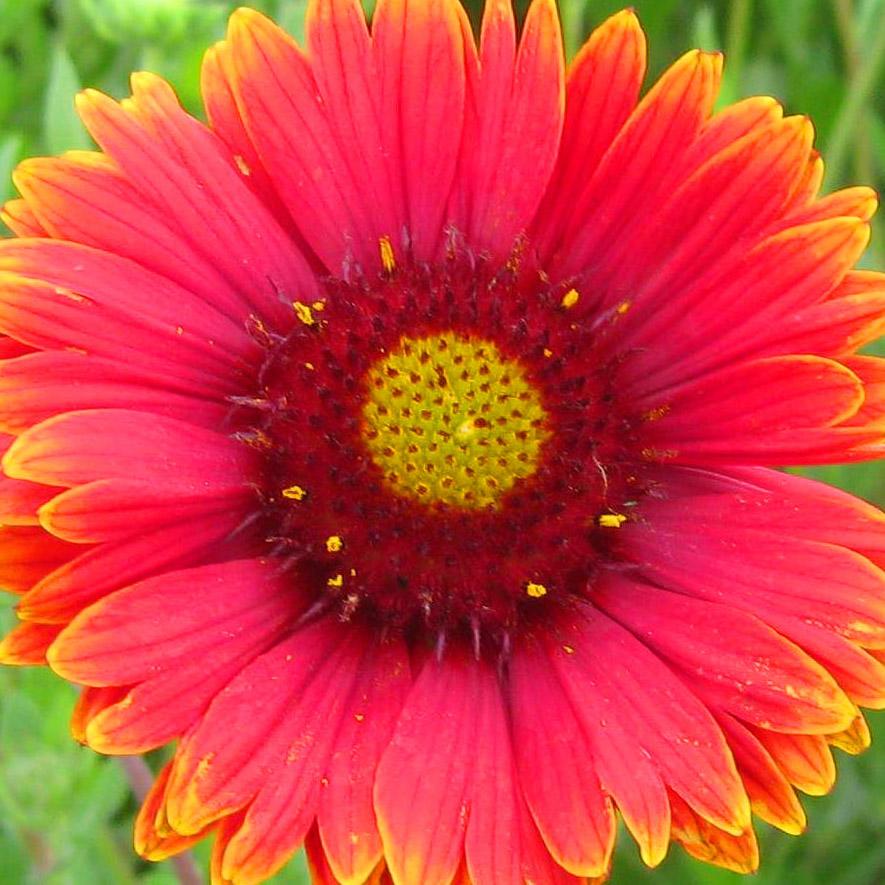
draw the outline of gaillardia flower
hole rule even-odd
[[[136,847],[146,858],[163,859],[212,833],[214,882],[259,883],[305,843],[317,883],[421,885],[583,882],[607,875],[619,816],[650,866],[661,862],[672,839],[701,859],[743,872],[758,865],[751,813],[793,834],[805,824],[794,789],[819,795],[833,784],[832,745],[856,753],[869,742],[860,707],[885,707],[884,516],[852,496],[770,467],[861,460],[883,451],[885,361],[855,353],[882,329],[885,275],[851,269],[866,245],[875,195],[862,187],[819,197],[822,169],[807,119],[785,116],[775,100],[755,97],[713,114],[722,63],[719,54],[687,53],[640,99],[646,44],[633,12],[618,13],[592,34],[566,74],[554,0],[534,0],[518,40],[509,1],[488,0],[478,42],[457,0],[380,0],[369,29],[357,0],[314,0],[304,50],[262,15],[241,9],[202,68],[209,127],[186,115],[163,80],[138,73],[124,102],[87,90],[79,111],[101,150],[24,162],[5,218],[19,237],[0,243],[0,422],[7,438],[2,485],[2,583],[20,593],[20,624],[1,645],[7,662],[47,664],[83,689],[73,719],[75,737],[102,753],[137,754],[178,741],[136,821]]]

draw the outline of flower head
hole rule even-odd
[[[456,0],[379,0],[370,30],[357,0],[313,0],[304,50],[262,15],[241,9],[202,68],[209,127],[186,115],[163,80],[138,73],[123,103],[88,90],[79,112],[102,150],[24,162],[4,218],[20,237],[0,243],[0,426],[9,438],[3,465],[2,583],[20,593],[20,625],[1,645],[7,662],[42,663],[82,687],[73,733],[100,753],[141,753],[178,740],[136,823],[137,850],[158,860],[214,835],[214,882],[260,883],[305,843],[317,882],[421,885],[577,882],[607,875],[619,815],[650,866],[662,860],[672,839],[701,859],[743,872],[758,864],[751,813],[793,834],[805,826],[794,788],[819,793],[832,785],[831,744],[855,753],[869,742],[860,707],[885,705],[884,516],[861,500],[770,467],[866,459],[882,453],[885,362],[855,352],[882,329],[885,275],[851,269],[866,245],[875,196],[864,187],[819,197],[822,170],[809,123],[761,97],[712,113],[723,62],[718,54],[688,52],[640,99],[646,42],[631,10],[611,17],[592,34],[566,74],[554,0],[534,0],[519,38],[509,2],[488,0],[478,43]]]

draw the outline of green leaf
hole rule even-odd
[[[48,154],[57,154],[67,150],[82,148],[90,148],[92,144],[75,110],[74,99],[82,87],[76,70],[63,45],[57,42],[53,50],[44,106],[43,135],[43,146]]]
[[[12,172],[20,158],[22,142],[21,136],[17,133],[10,133],[0,140],[0,200],[4,200],[10,197],[13,192],[11,177]]]

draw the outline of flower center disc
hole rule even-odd
[[[544,441],[550,436],[547,415],[538,392],[518,362],[505,357],[493,342],[450,332],[418,338],[402,337],[396,348],[370,368],[366,377],[367,395],[363,410],[363,437],[372,458],[392,492],[423,503],[469,509],[496,508],[513,485],[535,473]]]

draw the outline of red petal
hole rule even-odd
[[[275,625],[296,620],[302,606],[296,592],[274,572],[273,567],[258,560],[244,560],[177,571],[150,578],[105,597],[75,617],[58,638],[50,654],[52,668],[69,680],[96,686],[126,685],[153,678],[198,659],[207,673],[266,631],[271,633]]]
[[[13,359],[34,352],[33,348],[7,336],[0,336],[0,359],[5,360]]]
[[[16,169],[14,177],[17,186],[53,237],[87,245],[130,259],[143,267],[176,283],[236,322],[256,309],[251,291],[244,293],[226,279],[221,269],[212,259],[210,242],[204,243],[184,234],[176,225],[176,219],[146,199],[136,184],[129,181],[116,164],[103,154],[83,151],[69,153],[60,158],[38,158],[27,160]],[[279,303],[273,303],[269,316],[282,318],[287,315]]]
[[[861,347],[879,338],[885,329],[885,287],[879,291],[841,297],[830,297],[827,301],[794,312],[767,335],[760,335],[754,345],[754,351],[763,354],[807,352],[839,358],[848,356]]]
[[[448,885],[457,870],[462,857],[470,796],[472,764],[476,750],[477,713],[483,694],[483,668],[459,649],[447,651],[443,661],[428,660],[416,678],[390,744],[382,757],[375,784],[375,807],[388,865],[396,882],[420,882],[424,885]]]
[[[21,600],[18,610],[23,618],[49,623],[66,623],[84,608],[109,593],[153,575],[198,564],[216,558],[221,544],[229,557],[239,555],[234,533],[243,525],[243,515],[235,512],[216,514],[213,520],[190,525],[185,533],[179,525],[147,536],[138,536],[116,545],[104,544],[72,558],[40,580]]]
[[[746,136],[763,129],[767,129],[773,124],[783,119],[783,108],[774,98],[763,96],[755,96],[727,106],[716,112],[702,127],[697,138],[678,161],[678,169],[673,174],[675,178],[682,179],[698,169],[713,157]]]
[[[608,871],[615,838],[615,822],[611,801],[601,788],[591,747],[576,718],[569,701],[551,669],[549,659],[532,643],[527,641],[524,647],[517,646],[510,663],[511,709],[514,753],[518,766],[523,793],[545,843],[558,864],[578,876],[602,876]]]
[[[642,303],[618,318],[619,347],[635,347],[642,356],[627,363],[623,382],[641,392],[661,391],[712,368],[756,355],[784,352],[788,342],[777,343],[780,328],[794,324],[795,311],[808,310],[838,286],[868,243],[868,226],[854,219],[840,218],[785,230],[752,247],[739,250],[728,262],[716,263],[706,272],[685,281],[678,300],[666,297],[669,288],[652,287],[645,292]],[[678,359],[674,359],[672,348],[663,359],[662,350],[651,345],[675,326],[679,327]],[[798,352],[809,353],[803,346]]]
[[[856,374],[864,384],[865,396],[864,404],[857,414],[847,421],[846,424],[863,426],[869,423],[880,422],[885,418],[885,359],[869,356],[853,356],[841,359],[844,365]]]
[[[434,257],[441,245],[445,215],[461,146],[466,86],[464,35],[469,29],[463,8],[457,0],[379,0],[374,12],[372,28],[373,45],[380,83],[383,145],[393,169],[401,170],[403,191],[406,197],[408,231],[415,256],[420,260]]]
[[[225,865],[247,877],[259,868],[266,870],[281,863],[298,847],[314,818],[324,772],[346,701],[357,677],[366,642],[362,632],[327,618],[296,632],[251,663],[215,698],[200,722],[178,747],[166,810],[173,829],[184,834],[196,832],[212,821],[249,806],[246,818],[225,851]]]
[[[0,427],[11,433],[19,433],[57,414],[74,410],[101,408],[125,408],[156,413],[206,426],[220,426],[230,411],[230,405],[186,395],[157,385],[156,380],[122,363],[80,353],[60,352],[40,352],[0,362]]]
[[[3,458],[3,469],[9,477],[68,487],[105,479],[127,480],[134,476],[148,477],[166,487],[225,490],[246,488],[252,473],[253,454],[246,445],[221,434],[170,418],[122,409],[99,409],[62,414],[48,420],[20,435]]]
[[[312,70],[334,140],[340,147],[340,161],[348,168],[353,178],[347,178],[359,211],[367,213],[362,234],[363,242],[356,241],[350,246],[360,255],[365,254],[371,268],[379,266],[378,240],[382,235],[396,241],[407,223],[406,199],[400,173],[385,153],[384,109],[381,105],[378,83],[378,63],[374,55],[365,15],[359,0],[318,0],[309,7],[306,30]],[[323,150],[323,162],[329,163],[328,150]]]
[[[784,224],[792,226],[819,220],[839,217],[852,216],[864,221],[869,221],[875,213],[879,201],[876,192],[868,187],[852,187],[839,190],[813,202],[799,207],[784,219]]]
[[[469,813],[465,842],[466,874],[463,881],[477,885],[522,885],[526,882],[539,883],[577,883],[577,879],[559,868],[550,857],[525,805],[517,778],[511,747],[510,729],[497,676],[488,665],[476,664],[482,670],[476,718],[474,767],[469,802]]]
[[[665,526],[675,522],[681,525],[680,531],[697,529],[718,534],[723,524],[742,530],[751,529],[852,548],[874,560],[881,559],[885,562],[885,514],[870,504],[841,490],[811,479],[764,468],[733,468],[712,470],[668,467],[666,474],[658,477],[667,492],[659,499],[650,497],[642,504],[647,522]]]
[[[333,872],[321,841],[317,826],[313,826],[305,838],[304,846],[305,856],[312,885],[338,885],[341,881]],[[345,883],[357,882],[362,883],[367,882],[368,876],[357,879],[344,878]]]
[[[654,304],[669,292],[682,291],[714,264],[726,262],[734,253],[746,254],[749,244],[760,239],[765,228],[775,219],[794,188],[804,160],[810,151],[813,134],[810,123],[803,118],[788,118],[755,129],[703,161],[662,203],[649,218],[638,212],[629,227],[620,231],[617,240],[606,247],[604,260],[597,259],[590,277],[592,287],[613,290],[608,303],[620,301],[625,290],[646,304]]]
[[[276,733],[270,733],[277,761],[271,757],[271,767],[266,773],[266,779],[246,812],[242,825],[224,849],[222,875],[235,881],[262,881],[279,870],[301,844],[313,822],[319,800],[322,776],[334,747],[334,735],[346,712],[347,700],[352,694],[359,673],[365,665],[367,644],[360,630],[346,631],[340,623],[333,623],[329,632],[335,634],[339,642],[330,656],[325,648],[320,659],[313,659],[310,652],[292,667],[297,671],[306,664],[316,672],[301,686],[296,703],[289,695],[289,709]],[[297,647],[299,651],[306,640],[306,634]],[[212,758],[213,769],[219,760]]]
[[[777,615],[798,617],[864,645],[880,646],[885,642],[885,602],[882,597],[882,572],[861,555],[833,544],[798,538],[779,530],[776,522],[745,529],[736,520],[725,533],[721,527],[731,509],[723,502],[722,510],[714,515],[707,504],[690,498],[683,510],[674,505],[668,516],[661,515],[655,525],[632,523],[623,539],[631,544],[628,555],[658,585],[750,611],[765,621]]]
[[[834,428],[840,422],[854,415],[865,399],[863,385],[854,374],[839,363],[815,356],[787,356],[743,362],[720,370],[644,400],[654,420],[647,424],[643,439],[649,450],[648,458],[701,463],[811,463],[836,459],[853,445],[868,442],[880,435],[875,430],[851,432]],[[664,409],[663,417],[655,418]]]
[[[236,165],[215,135],[181,109],[170,86],[153,74],[141,73],[132,76],[133,98],[122,106],[92,89],[78,96],[78,109],[90,133],[117,164],[145,202],[173,224],[181,237],[200,255],[219,270],[244,302],[251,305],[260,318],[285,320],[288,300],[296,293],[308,293],[308,300],[317,287],[315,277],[288,237],[256,197],[244,186]]]
[[[556,160],[565,107],[562,40],[555,3],[550,0],[534,0],[527,14],[517,55],[515,43],[516,28],[510,0],[498,0],[485,5],[478,69],[468,64],[470,97],[467,110],[460,173],[453,200],[463,201],[465,217],[461,223],[467,242],[476,248],[487,248],[500,256],[509,254],[517,236],[527,227],[543,195]]]
[[[119,544],[103,544],[66,561],[36,584],[22,599],[18,606],[21,616],[33,621],[65,624],[86,607],[106,595],[148,577],[178,568],[187,568],[217,559],[220,544],[227,556],[248,555],[236,542],[236,533],[243,523],[242,513],[219,513],[213,520],[188,526],[188,530],[183,533],[180,526],[156,532],[146,537],[137,536]],[[76,553],[78,548],[67,546]]]
[[[9,240],[0,242],[0,269],[3,279],[0,301],[0,323],[8,333],[32,346],[45,349],[68,349],[122,361],[140,370],[162,388],[172,387],[193,396],[229,394],[240,372],[250,369],[259,351],[242,324],[236,326],[178,286],[122,258],[77,244],[30,240]]]
[[[242,488],[207,485],[186,490],[172,485],[115,479],[92,482],[69,490],[54,498],[40,509],[40,521],[43,527],[57,537],[76,543],[118,542],[137,534],[148,533],[176,525],[187,525],[200,520],[214,520],[219,513],[233,509],[245,514],[254,503],[254,492]]]
[[[226,849],[232,838],[238,831],[242,824],[244,816],[243,811],[224,817],[217,825],[215,829],[216,835],[213,845],[210,863],[210,885],[235,885],[222,871],[223,860]]]
[[[779,612],[766,613],[766,620],[781,634],[799,646],[823,666],[833,677],[848,697],[856,704],[875,709],[885,709],[885,666],[853,642],[833,633],[827,627],[801,611],[793,615],[786,615]]]
[[[199,721],[214,698],[245,666],[276,643],[292,620],[287,616],[254,625],[251,633],[226,642],[223,647],[215,649],[207,666],[198,657],[179,662],[173,669],[166,669],[131,688],[122,699],[94,716],[84,732],[84,742],[97,752],[114,755],[128,755],[148,752],[182,737]],[[294,607],[291,603],[288,607],[290,615]]]
[[[817,199],[823,182],[824,174],[824,165],[820,153],[813,149],[807,163],[803,177],[790,202],[790,208],[799,212]]]
[[[340,726],[335,734],[334,745],[323,782],[318,815],[319,829],[325,856],[338,879],[344,882],[364,882],[382,858],[383,850],[375,819],[372,794],[378,761],[387,745],[411,684],[408,650],[400,640],[390,640],[371,649],[359,673]]]
[[[856,755],[866,751],[871,745],[871,735],[869,727],[864,717],[859,713],[849,728],[837,733],[827,736],[827,742],[849,754]]]
[[[40,524],[37,514],[39,508],[60,491],[60,489],[30,482],[14,480],[0,473],[0,524],[14,526],[35,526]]]
[[[847,727],[854,718],[854,707],[827,672],[799,649],[756,618],[728,605],[720,605],[613,577],[596,586],[592,601],[633,632],[643,642],[680,670],[696,694],[712,707],[722,709],[749,722],[784,731],[827,733]]]
[[[556,245],[556,241],[572,219],[576,195],[580,195],[591,179],[600,161],[636,105],[646,66],[646,41],[635,13],[628,9],[609,18],[593,32],[576,57],[568,71],[565,117],[557,164],[535,226],[545,253]]]
[[[749,821],[749,804],[721,732],[706,709],[671,670],[625,629],[587,605],[563,622],[555,639],[548,639],[548,650],[590,739],[596,755],[603,787],[611,792],[623,813],[624,805],[619,792],[627,780],[640,783],[648,776],[635,761],[645,755],[665,782],[711,822],[734,833],[742,833]],[[606,768],[618,772],[617,782],[610,782]],[[610,743],[618,747],[614,763]],[[634,754],[631,744],[640,751]]]
[[[297,238],[298,249],[307,257],[311,255],[310,249],[303,244],[292,226],[292,218],[284,207],[265,167],[249,137],[237,104],[234,83],[236,74],[229,43],[221,40],[206,51],[201,68],[201,90],[210,126],[227,147],[245,184],[256,193],[260,200],[284,228]]]
[[[649,173],[650,169],[668,169],[695,138],[711,111],[721,76],[722,56],[694,51],[684,56],[668,69],[633,112],[582,191],[573,197],[572,222],[550,266],[558,279],[571,277],[595,262],[596,257],[637,214],[641,214],[660,194],[664,176]]]
[[[344,137],[332,128],[307,58],[291,37],[257,11],[241,8],[230,19],[227,46],[222,48],[233,72],[231,83],[245,128],[277,191],[299,231],[313,251],[333,274],[340,275],[349,251],[361,264],[377,257],[377,236],[370,198],[363,193],[374,172],[358,163],[358,154]]]

